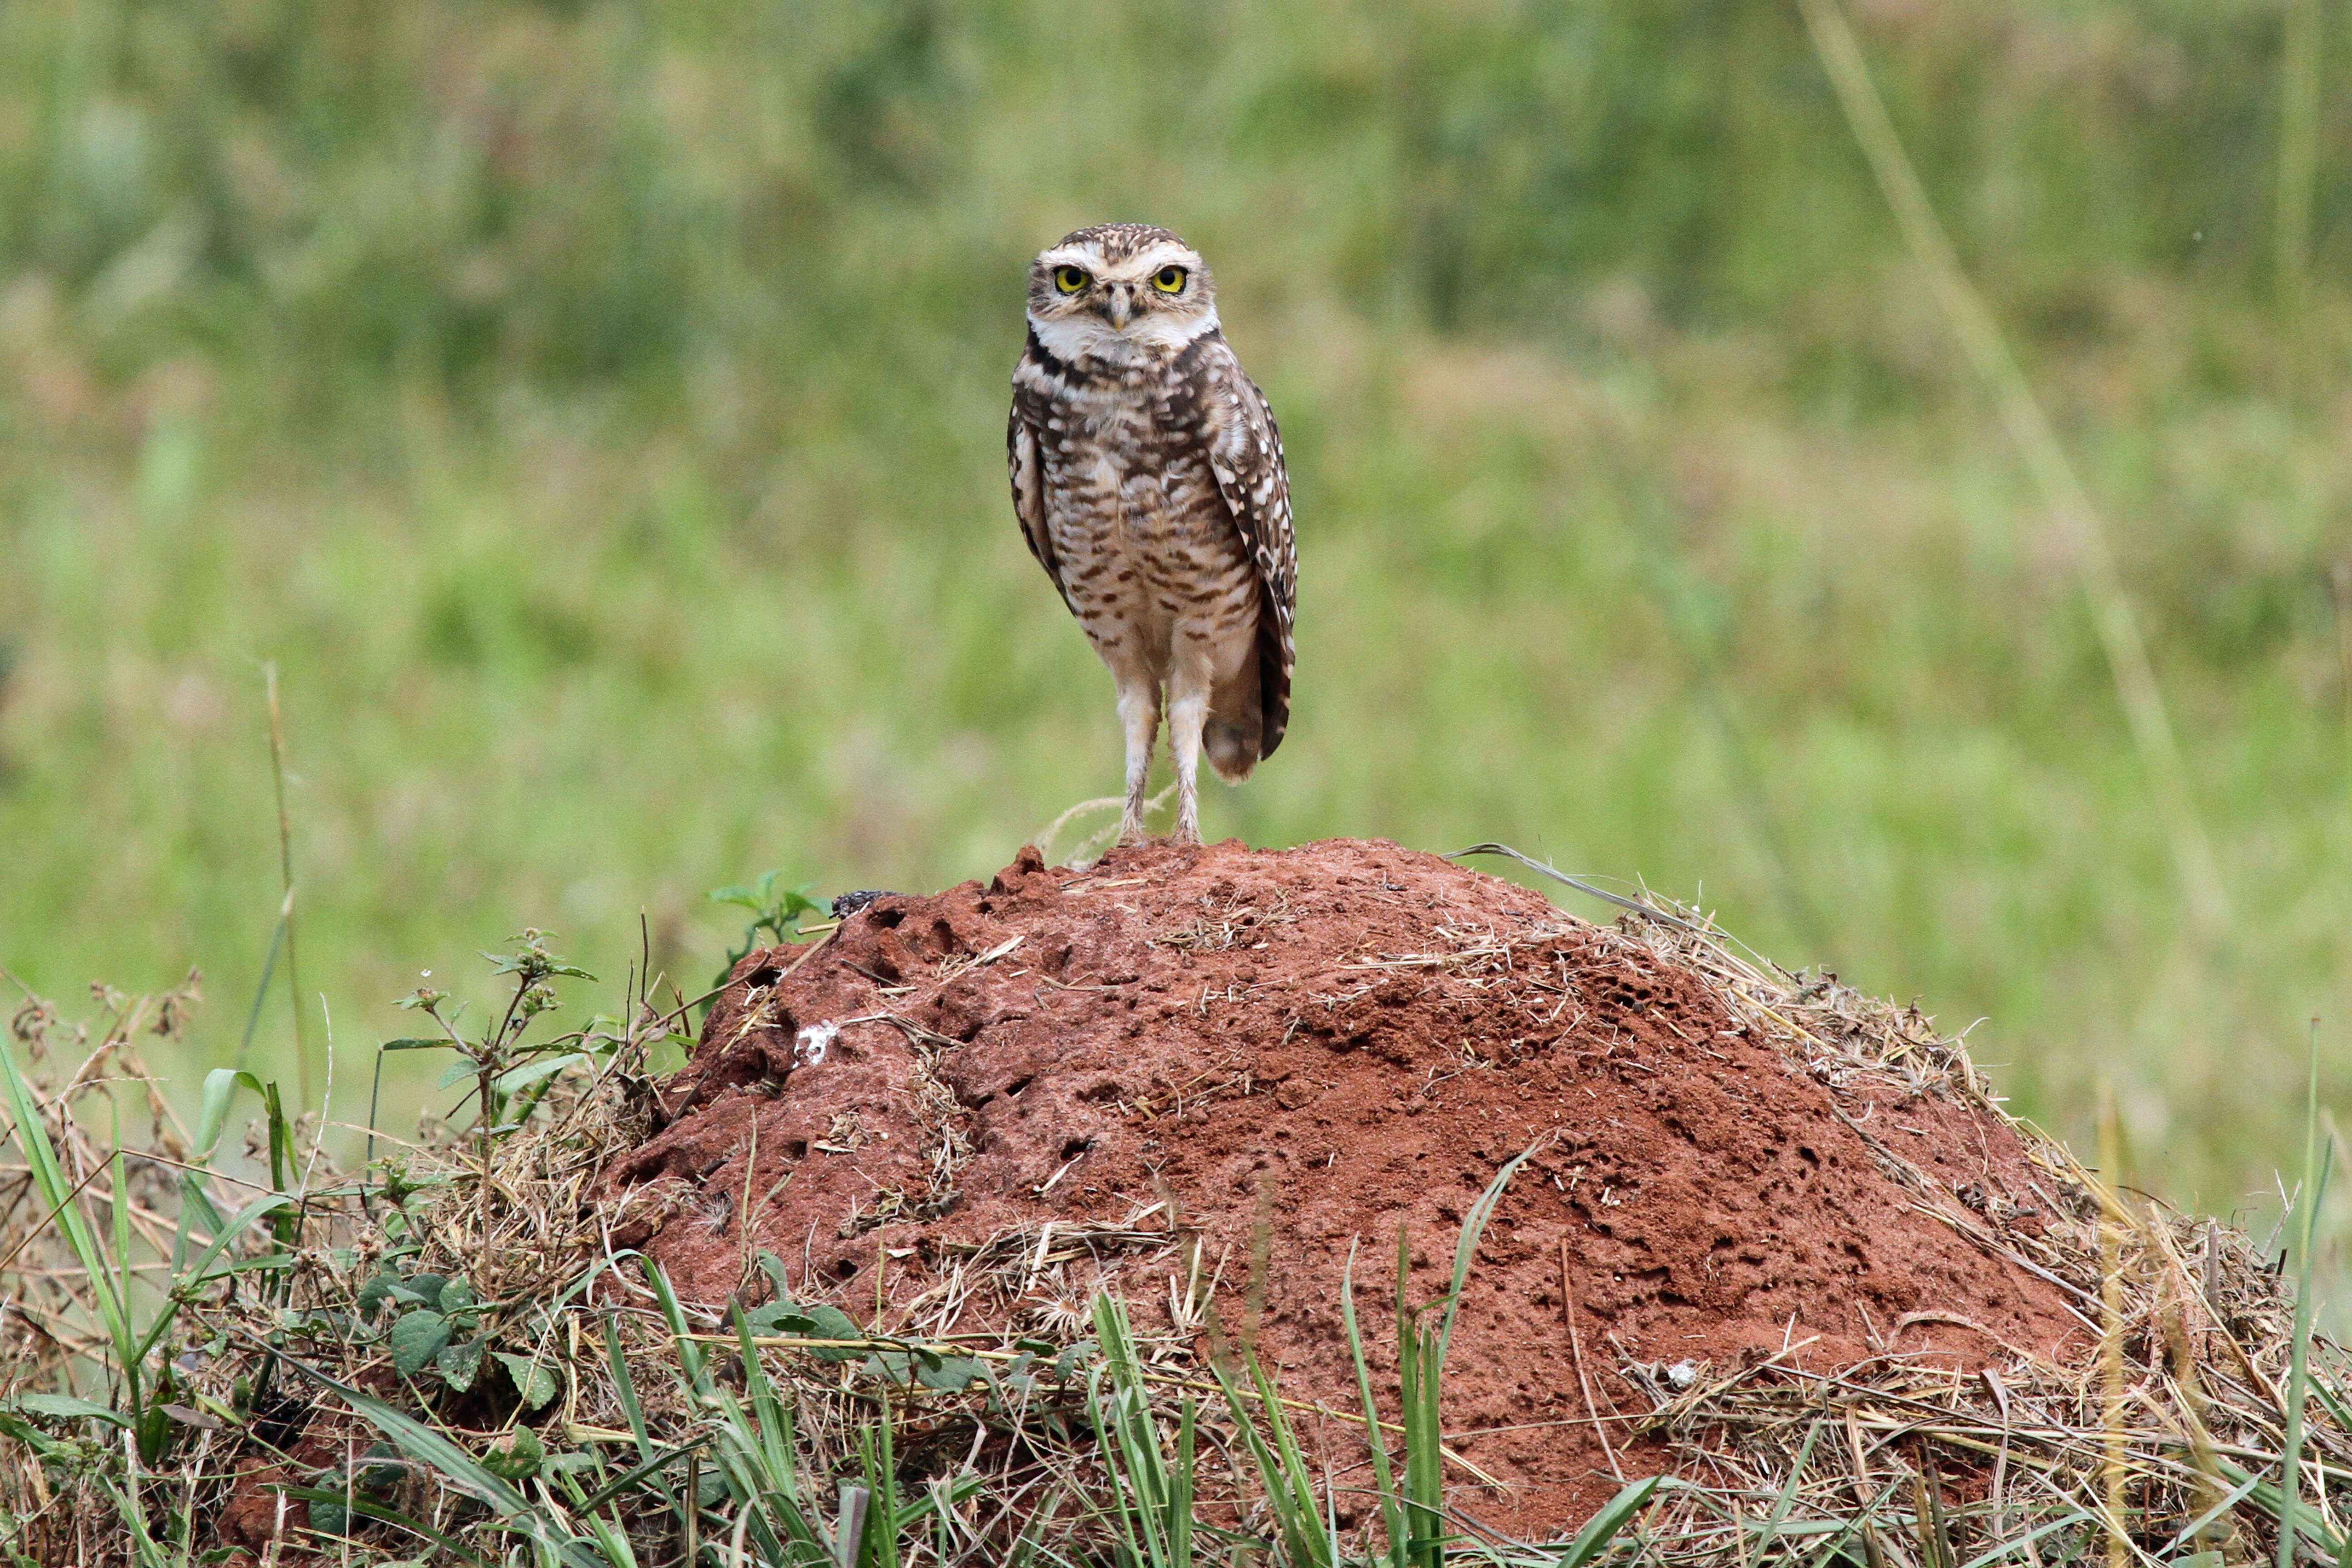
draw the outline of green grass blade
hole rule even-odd
[[[75,1202],[80,1184],[68,1182],[36,1103],[30,1084],[18,1067],[13,1050],[0,1043],[0,1081],[5,1087],[20,1151],[24,1153],[35,1187],[90,1282],[91,1293],[109,1338],[128,1369],[138,1336],[134,1333],[126,1301],[116,1291],[106,1247]],[[118,1192],[118,1208],[126,1195]]]
[[[691,1330],[685,1318],[682,1305],[661,1266],[647,1258],[645,1270],[671,1335],[685,1379],[697,1394],[707,1394],[711,1388],[703,1348],[690,1339]]]
[[[2310,1034],[2305,1136],[2296,1244],[2297,1279],[2280,1468],[2278,1568],[2293,1568],[2300,1531],[2301,1458],[2305,1405],[2308,1397],[2315,1247],[2318,1218],[2332,1166],[2334,1139],[2320,1140],[2318,1120],[2318,1021],[2314,1018]]]
[[[1441,1363],[1449,1346],[1454,1321],[1477,1244],[1500,1201],[1510,1178],[1549,1138],[1531,1145],[1506,1163],[1497,1173],[1465,1217],[1458,1242],[1439,1342],[1439,1359]]]
[[[793,1457],[795,1429],[792,1415],[780,1400],[761,1362],[744,1311],[739,1300],[733,1310],[744,1370],[746,1392],[751,1402],[751,1423],[772,1511],[781,1509],[786,1516],[782,1520],[793,1538],[822,1545],[821,1533],[799,1505],[798,1468]]]
[[[207,1282],[210,1265],[253,1223],[267,1215],[293,1205],[294,1200],[282,1193],[270,1193],[256,1198],[224,1224],[218,1226],[211,1241],[190,1266],[174,1270],[173,1282],[175,1290],[181,1290]],[[177,1303],[168,1300],[131,1352],[131,1364],[139,1365],[167,1333],[177,1316]]]
[[[282,910],[274,928],[272,937],[242,1035],[236,1059],[236,1068],[228,1070],[242,1068],[248,1058],[258,1021],[286,936],[291,904]]]
[[[1801,1483],[1812,1448],[1821,1432],[1822,1422],[1818,1417],[1810,1426],[1784,1484],[1776,1499],[1773,1510],[1760,1532],[1754,1550],[1759,1560],[1764,1559],[1786,1521]]]
[[[627,1360],[623,1349],[614,1318],[608,1313],[603,1321],[610,1369],[623,1412],[643,1459],[651,1460],[654,1450],[643,1408]]]
[[[259,1096],[267,1093],[261,1081],[254,1073],[236,1068],[215,1068],[206,1075],[201,1095],[199,1121],[194,1147],[197,1160],[210,1160],[225,1127],[238,1088],[248,1088]]]
[[[1352,1289],[1352,1268],[1357,1247],[1353,1241],[1343,1271],[1341,1302],[1343,1329],[1349,1349],[1364,1414],[1366,1439],[1374,1472],[1382,1522],[1389,1547],[1390,1568],[1406,1568],[1406,1536],[1402,1506],[1372,1389]]]
[[[583,1513],[593,1512],[648,1477],[656,1474],[702,1446],[703,1438],[675,1446],[660,1451],[583,1499],[574,1507]]]
[[[1582,1568],[1599,1556],[1647,1504],[1664,1479],[1659,1475],[1628,1484],[1597,1512],[1558,1559],[1556,1568]],[[1781,1516],[1777,1510],[1772,1528],[1777,1532]],[[1766,1561],[1759,1551],[1758,1561]],[[1812,1438],[1809,1433],[1808,1448]]]
[[[2023,1534],[1999,1543],[1969,1561],[1962,1568],[1990,1568],[1991,1564],[2028,1549],[2032,1543],[2056,1531],[2078,1525],[2102,1526],[2101,1518],[2088,1510],[2079,1510],[2044,1523]],[[2200,1521],[2180,1538],[2184,1541],[2206,1521]]]

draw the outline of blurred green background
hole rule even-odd
[[[2228,936],[2199,938],[2067,552],[1887,214],[1791,0],[1122,5],[24,0],[0,19],[0,963],[47,994],[206,976],[194,1068],[233,1057],[280,900],[261,662],[281,670],[305,987],[332,1006],[341,1115],[418,970],[482,994],[474,952],[535,923],[618,992],[641,935],[692,990],[740,928],[702,894],[775,867],[827,892],[983,878],[1068,805],[1118,785],[1109,680],[1017,539],[1001,440],[1028,257],[1082,222],[1143,217],[1182,231],[1216,266],[1229,334],[1284,422],[1301,531],[1298,699],[1286,744],[1250,785],[1204,801],[1208,831],[1269,846],[1352,834],[1442,850],[1486,837],[1701,902],[1759,947],[1965,1024],[2015,1107],[2088,1146],[2096,1082],[2112,1079],[2141,1181],[2228,1213],[2300,1161],[2305,1020],[2318,1016],[2329,1094],[2352,1087],[2352,707],[2342,574],[2351,560],[2352,36],[2323,17],[2315,172],[2280,178],[2289,15],[2278,0],[1848,0],[1896,128],[2110,526],[2235,913]],[[265,1012],[256,1052],[292,1077],[283,1002]],[[2309,199],[2308,265],[2280,263],[2279,222]]]

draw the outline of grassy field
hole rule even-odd
[[[1889,218],[1792,5],[1102,7],[413,4],[396,8],[50,0],[0,14],[0,962],[43,991],[205,975],[210,995],[183,1070],[233,1059],[281,898],[261,663],[281,675],[303,986],[332,1011],[338,1106],[420,969],[470,990],[482,950],[529,923],[614,979],[646,942],[690,986],[737,931],[703,892],[777,868],[825,891],[983,878],[1067,805],[1117,785],[1109,681],[1017,541],[999,445],[1026,257],[1079,222],[1146,216],[1182,230],[1216,265],[1229,333],[1284,421],[1301,526],[1298,700],[1288,741],[1254,783],[1204,802],[1207,830],[1266,845],[1360,834],[1443,850],[1486,838],[1703,903],[1762,950],[1968,1022],[2014,1107],[2082,1140],[2100,1079],[2113,1080],[2141,1181],[2182,1202],[2252,1206],[2298,1152],[2305,1020],[2322,1019],[2325,1099],[2343,1095],[2352,1002],[2352,658],[2340,595],[2352,558],[2344,36],[2322,39],[2314,170],[2283,162],[2280,12],[2234,0],[1859,5],[1854,16],[1896,124],[2109,526],[2231,905],[2227,935],[2200,937],[2065,548]],[[283,1001],[264,1014],[256,1060],[296,1079]]]

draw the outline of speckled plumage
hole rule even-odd
[[[1031,270],[1027,346],[1015,372],[1007,447],[1014,503],[1025,540],[1114,676],[1127,742],[1127,802],[1121,842],[1140,838],[1144,783],[1164,699],[1180,791],[1177,838],[1198,842],[1197,758],[1203,746],[1220,776],[1237,783],[1276,749],[1286,727],[1292,668],[1296,563],[1287,482],[1279,437],[1268,405],[1222,336],[1212,277],[1198,255],[1170,231],[1136,224],[1079,229],[1040,255]]]

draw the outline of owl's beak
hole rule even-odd
[[[1132,297],[1128,289],[1114,287],[1107,290],[1110,321],[1115,329],[1123,329],[1131,315]]]

